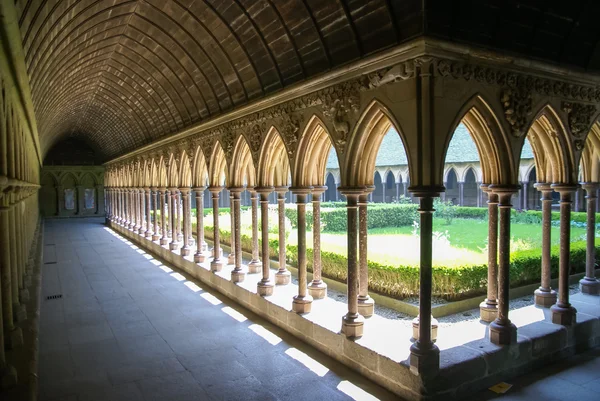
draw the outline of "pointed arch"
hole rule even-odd
[[[275,127],[271,127],[268,132],[262,145],[260,152],[257,179],[257,183],[259,187],[278,186],[290,186],[290,165],[287,152],[284,144],[279,133]]]
[[[200,147],[195,148],[195,153],[193,157],[192,168],[192,182],[194,187],[203,187],[206,185],[208,173],[208,170],[205,157]]]
[[[155,187],[159,185],[159,169],[158,164],[155,158],[151,158],[149,161],[150,165],[150,186]]]
[[[164,156],[161,156],[161,157],[158,163],[158,172],[157,176],[158,180],[158,185],[160,188],[164,188],[168,187],[168,178],[166,164]]]
[[[466,127],[476,147],[481,167],[481,182],[489,184],[509,185],[518,178],[516,172],[510,144],[503,130],[501,125],[491,107],[481,94],[476,94],[461,108],[446,138],[444,149],[444,160],[446,160],[449,147],[456,130],[461,123]],[[447,173],[442,175],[447,178]]]
[[[238,188],[246,186],[250,187],[254,187],[256,174],[251,152],[248,144],[244,136],[240,135],[238,138],[234,147],[232,161],[229,175],[230,179],[229,185],[232,187],[238,187]]]
[[[209,182],[211,186],[216,187],[220,187],[225,185],[228,180],[227,174],[225,154],[221,145],[219,141],[215,141],[213,148],[211,157],[209,165]]]
[[[570,144],[566,130],[557,114],[551,105],[547,104],[538,112],[527,132],[527,137],[533,150],[538,182],[555,183],[575,183],[577,179],[574,166],[574,158],[572,155]],[[524,145],[524,139],[521,145],[521,150]]]
[[[596,183],[600,182],[600,122],[595,122],[587,136],[581,158],[581,171],[582,181],[587,183],[596,182]]]
[[[306,126],[300,138],[297,151],[297,156],[293,165],[292,178],[292,183],[294,187],[324,186],[328,159],[332,148],[337,152],[333,146],[330,134],[322,120],[318,116],[313,115]]]
[[[151,169],[152,165],[150,159],[144,160],[142,174],[141,186],[146,187],[144,188],[150,187],[152,181],[151,180],[151,176],[152,172]]]
[[[376,163],[376,159],[383,139],[393,125],[400,138],[405,149],[407,142],[399,125],[385,106],[377,100],[373,100],[360,117],[358,121],[347,145],[347,149],[341,171],[341,178],[344,186],[353,187],[372,186],[374,181],[374,174]],[[410,152],[406,152],[410,173],[412,164],[411,159]]]
[[[96,176],[93,174],[89,172],[85,172],[80,178],[79,181],[82,186],[86,181],[86,179],[89,179],[92,183],[93,187],[94,186],[98,185],[98,181]]]
[[[169,158],[167,174],[167,179],[168,187],[173,188],[177,188],[180,186],[179,177],[178,164],[175,158],[174,154],[170,154]]]
[[[186,151],[185,150],[181,152],[179,160],[179,167],[178,171],[179,175],[179,187],[188,187],[188,188],[192,186],[192,177],[191,160]]]
[[[455,168],[453,166],[446,169],[443,176],[443,182],[447,182],[451,172],[453,172],[458,181],[458,175]]]
[[[462,174],[462,175],[459,180],[460,181],[465,182],[466,180],[467,175],[469,171],[472,171],[476,181],[480,181],[481,179],[480,175],[478,174],[478,170],[474,164],[470,163],[468,165],[464,167]]]

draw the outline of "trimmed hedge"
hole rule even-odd
[[[418,221],[418,212],[417,214],[418,205],[414,204],[380,204],[376,206],[369,206],[367,217],[367,227],[371,228],[397,227],[404,226],[411,226],[415,220]],[[321,213],[321,219],[323,226],[323,231],[328,232],[339,232],[347,230],[347,209],[338,208],[337,209],[323,210]]]
[[[457,300],[479,295],[485,294],[487,286],[487,264],[453,267],[436,266],[432,267],[433,283],[432,290],[434,296],[450,300]],[[399,299],[418,296],[419,292],[419,266],[395,266],[369,261],[369,290],[381,294]],[[511,288],[539,282],[541,278],[541,255],[539,250],[516,251],[511,254],[510,276]],[[322,268],[324,276],[341,282],[347,282],[347,256],[322,250],[321,255]],[[586,260],[586,241],[571,242],[571,274],[584,272]],[[551,247],[551,272],[552,278],[558,277],[559,245]],[[287,245],[286,250],[286,259],[290,265],[297,266],[297,260],[298,250],[296,245]],[[278,257],[278,239],[269,239],[270,254],[273,259]],[[242,234],[242,247],[246,252],[251,252],[252,242],[250,237]],[[307,262],[308,270],[312,272],[312,249],[308,248],[307,253]],[[229,243],[231,234],[227,231],[220,230],[222,242]],[[212,227],[205,227],[205,234],[207,238],[212,239]],[[596,253],[600,256],[600,239],[596,239]]]

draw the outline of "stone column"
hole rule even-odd
[[[488,262],[487,285],[487,297],[480,305],[480,317],[483,322],[491,322],[496,319],[498,307],[497,301],[498,287],[497,269],[498,239],[498,195],[489,190],[488,185],[484,184],[481,188],[488,193]]]
[[[587,215],[586,262],[586,273],[584,278],[580,280],[580,284],[581,292],[585,294],[596,295],[600,295],[600,281],[597,280],[595,276],[595,237],[596,221],[595,217],[596,209],[596,195],[599,185],[596,183],[585,183],[581,184],[587,193],[586,200]]]
[[[14,281],[14,268],[12,264],[11,252],[7,251],[12,247],[10,232],[10,211],[11,207],[7,195],[0,195],[0,248],[6,251],[0,252],[1,297],[2,305],[2,313],[3,319],[0,321],[3,326],[4,343],[0,343],[0,348],[13,349],[23,344],[23,336],[21,328],[14,325],[14,322],[18,320],[16,314],[13,292],[15,290]]]
[[[307,195],[311,192],[311,188],[293,188],[292,191],[296,196],[297,209],[298,227],[297,231],[298,235],[298,294],[293,299],[292,306],[292,310],[299,314],[303,314],[310,313],[313,299],[307,292],[307,258],[306,235],[306,209]]]
[[[158,193],[159,191],[160,204],[161,226],[161,234],[160,245],[168,245],[168,235],[167,218],[167,214],[170,213],[168,207],[164,207],[166,202],[165,197],[170,197],[167,193],[167,189],[163,187],[164,188],[159,188]]]
[[[528,184],[530,184],[526,181],[525,181],[521,183],[522,185],[523,209],[521,209],[525,211],[529,210],[528,203]]]
[[[18,195],[12,193],[12,203],[9,209],[9,237],[11,241],[10,251],[11,281],[12,287],[13,317],[15,322],[23,321],[27,319],[27,315],[25,305],[21,304],[19,297],[21,288],[23,288],[23,278],[21,274],[22,267],[20,257],[19,245],[17,229],[17,217],[19,204],[18,203]]]
[[[84,187],[81,185],[77,185],[75,189],[76,189],[76,196],[77,200],[76,205],[76,215],[83,215],[85,210],[84,199]]]
[[[268,214],[269,194],[273,191],[273,187],[261,187],[256,189],[260,195],[261,211],[261,225],[262,247],[262,252],[261,256],[262,260],[262,274],[263,276],[261,280],[257,285],[257,293],[262,296],[269,296],[273,294],[273,289],[274,285],[270,278],[270,270],[269,266],[270,264],[268,231],[269,229]]]
[[[403,193],[404,197],[407,197],[408,192],[406,191],[408,191],[408,187],[409,183],[408,182],[404,182],[403,185]]]
[[[178,247],[178,231],[177,233],[178,225],[177,221],[178,217],[178,194],[179,190],[176,188],[170,188],[171,206],[170,220],[171,232],[171,241],[168,248],[172,251],[176,250]]]
[[[386,191],[387,181],[382,180],[382,203],[386,203]]]
[[[151,213],[151,190],[149,187],[145,187],[147,188],[144,188],[145,196],[145,209],[146,225],[144,234],[146,238],[151,238],[153,233],[152,232],[152,228],[151,224],[152,220]]]
[[[252,219],[252,259],[248,266],[248,273],[252,274],[261,272],[262,266],[259,256],[258,233],[258,202],[259,198],[257,193],[255,189],[250,190],[251,199]]]
[[[542,238],[541,261],[541,285],[534,293],[536,306],[549,307],[556,303],[556,292],[551,289],[551,221],[552,189],[550,184],[544,183],[536,183],[535,186],[541,194],[542,208]]]
[[[326,297],[327,293],[327,285],[322,279],[322,274],[320,238],[321,229],[320,210],[320,199],[327,187],[314,186],[312,190],[313,220],[313,228],[312,232],[313,236],[313,279],[308,287],[309,294],[315,299],[322,299]]]
[[[128,229],[133,231],[133,230],[135,226],[135,211],[134,194],[134,190],[133,188],[127,188],[128,196],[127,198],[128,202],[127,208],[128,212],[128,223],[127,227]]]
[[[235,212],[233,205],[233,195],[230,188],[228,189],[230,201],[230,252],[228,258],[227,265],[235,265],[235,252],[236,246],[235,241],[236,239],[234,235],[234,230],[236,217]]]
[[[167,232],[167,236],[168,238],[172,238],[173,226],[174,221],[173,210],[173,206],[172,195],[169,189],[166,191],[167,203],[167,212],[168,216],[167,225],[165,229]]]
[[[286,285],[290,283],[291,275],[286,266],[286,248],[285,225],[285,195],[288,190],[288,187],[276,187],[278,207],[278,238],[279,250],[278,254],[279,262],[279,268],[275,276],[275,285]]]
[[[464,182],[458,182],[459,190],[459,206],[464,206]]]
[[[159,192],[157,187],[153,187],[151,188],[153,199],[154,199],[153,210],[153,228],[152,241],[157,241],[159,240],[161,236],[160,237],[158,229],[159,207]],[[160,214],[162,215],[162,211]]]
[[[62,186],[56,186],[57,200],[57,207],[56,216],[60,216],[62,211],[64,207],[64,187]]]
[[[359,280],[358,303],[358,312],[365,318],[371,317],[374,313],[374,301],[368,294],[368,247],[367,249],[368,222],[367,197],[371,190],[369,190],[360,195],[358,201],[358,208],[359,214],[358,219],[359,229],[358,233],[359,253]]]
[[[221,255],[222,251],[220,245],[219,218],[219,194],[223,187],[209,187],[209,191],[210,191],[212,195],[213,207],[213,251],[213,259],[211,262],[211,271],[216,272],[220,271],[224,265],[224,261],[221,259]]]
[[[432,342],[434,335],[432,328],[431,302],[432,298],[432,249],[433,198],[439,195],[439,190],[433,189],[430,191],[424,190],[420,192],[414,192],[412,195],[420,197],[420,205],[419,209],[420,219],[420,280],[419,303],[418,330],[418,339],[414,342],[410,348],[410,371],[420,376],[425,374],[434,375],[439,369],[439,348]],[[413,320],[413,331],[415,324]]]
[[[363,194],[365,188],[343,188],[339,191],[346,196],[347,204],[347,234],[348,270],[347,279],[348,313],[342,317],[342,327],[341,332],[349,338],[357,338],[362,337],[364,329],[364,318],[358,312],[358,293],[359,271],[357,250],[358,246],[358,200],[360,195]]]
[[[232,196],[232,200],[231,211],[233,212],[234,220],[234,225],[231,230],[232,244],[236,247],[231,251],[234,255],[234,268],[231,273],[231,281],[236,282],[243,282],[245,278],[245,273],[242,266],[241,228],[241,194],[244,188],[230,188],[230,192]]]
[[[145,233],[145,229],[144,225],[145,221],[145,193],[144,188],[138,188],[138,189],[137,193],[139,202],[138,203],[138,230],[137,230],[140,235],[144,235]]]
[[[581,198],[580,197],[580,193],[581,189],[580,188],[577,188],[576,192],[575,190],[575,198],[573,207],[573,211],[575,212],[579,212],[580,210],[580,202]]]
[[[190,249],[188,245],[189,231],[189,222],[191,217],[190,202],[190,188],[183,187],[178,189],[181,194],[183,206],[183,244],[179,251],[184,258],[190,254]]]
[[[119,224],[124,225],[125,219],[125,191],[123,188],[119,188],[118,192],[119,196],[118,195],[119,209]]]
[[[569,302],[569,283],[570,261],[570,228],[572,199],[573,193],[577,190],[577,185],[557,184],[553,184],[552,188],[560,194],[560,243],[559,266],[559,277],[558,298],[557,303],[551,307],[553,323],[569,326],[575,324],[576,320],[576,310]]]
[[[396,182],[395,184],[396,188],[396,202],[400,201],[399,200],[400,192],[400,183]]]
[[[490,341],[497,345],[508,345],[516,342],[516,326],[510,322],[509,315],[510,261],[510,234],[511,198],[517,191],[517,187],[490,185],[489,187],[498,197],[499,202],[498,206],[499,210],[498,267],[498,316],[489,326]]]
[[[477,207],[481,207],[482,203],[482,195],[481,182],[477,182],[476,193],[476,197],[477,201],[476,205]]]
[[[196,228],[197,235],[197,239],[196,243],[197,249],[194,255],[194,263],[204,263],[208,256],[206,251],[207,249],[207,245],[205,241],[204,234],[204,191],[207,187],[197,187],[193,189],[196,197],[197,230]]]
[[[181,195],[179,190],[177,188],[176,196],[174,199],[176,206],[176,213],[175,215],[176,219],[176,223],[177,241],[179,242],[183,242],[182,223],[182,215],[183,213],[182,208]]]

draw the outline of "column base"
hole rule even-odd
[[[171,242],[169,245],[169,249],[172,251],[174,251],[178,249],[178,243],[176,242]]]
[[[592,295],[600,295],[600,282],[596,278],[592,278],[584,277],[584,278],[580,280],[580,284],[581,292],[585,294]]]
[[[245,278],[246,273],[240,269],[241,270],[233,270],[231,273],[231,281],[235,283],[243,282]]]
[[[534,291],[535,305],[541,307],[548,308],[555,304],[557,299],[557,293],[553,290],[545,291],[539,288]]]
[[[182,234],[178,234],[177,237],[177,241],[179,242],[183,242],[183,236]]]
[[[224,264],[222,260],[218,259],[213,259],[210,264],[211,270],[213,272],[217,272],[221,271]]]
[[[160,239],[160,235],[154,234],[152,236],[152,241],[158,241]]]
[[[498,310],[496,301],[491,301],[493,302],[488,303],[487,299],[481,303],[479,307],[480,309],[480,320],[484,322],[490,323],[494,321],[497,317]]]
[[[12,366],[7,364],[7,365],[0,369],[0,389],[8,389],[17,385],[18,379],[17,373],[16,369]]]
[[[498,345],[508,345],[512,344],[516,342],[517,335],[517,330],[515,325],[509,321],[505,323],[503,323],[496,319],[489,326],[489,338],[491,343]]]
[[[419,334],[420,320],[418,315],[412,322],[412,338],[417,341],[419,340]],[[438,322],[435,318],[431,317],[431,338],[432,342],[437,340],[438,330],[439,323]]]
[[[314,281],[314,280],[309,284],[308,289],[309,294],[314,298],[312,299],[324,299],[327,295],[327,284],[322,281]]]
[[[30,296],[29,292],[27,288],[24,288],[20,290],[19,295],[19,299],[21,304],[25,304],[29,302],[30,298]],[[23,283],[27,286],[28,286],[27,283]],[[29,285],[31,284],[29,281]]]
[[[14,327],[12,331],[5,333],[5,345],[7,349],[14,349],[22,346],[24,342],[23,337],[22,329],[19,327]]]
[[[292,307],[292,311],[299,314],[307,314],[311,312],[311,308],[313,300],[312,296],[308,295],[302,296],[297,295],[293,297]]]
[[[145,238],[152,238],[153,236],[151,231],[146,231],[145,234]]]
[[[273,295],[274,286],[272,282],[270,280],[268,281],[263,281],[261,280],[257,285],[257,293],[261,296],[269,296]]]
[[[356,339],[362,337],[364,333],[364,317],[358,314],[355,316],[350,316],[347,314],[342,317],[342,324],[341,333],[345,335],[348,338]]]
[[[168,238],[161,238],[160,241],[160,245],[163,246],[168,244]]]
[[[27,313],[26,306],[22,304],[13,304],[13,316],[14,322],[21,322],[27,320]]]
[[[231,252],[228,256],[227,260],[227,264],[230,265],[236,264],[235,263],[235,255],[232,253]]]
[[[361,298],[359,295],[358,302],[358,313],[364,317],[367,318],[371,317],[374,313],[374,307],[375,303],[373,299],[367,295],[366,298]]]
[[[248,273],[250,274],[254,274],[262,272],[262,262],[259,260],[252,260],[248,265]]]
[[[567,326],[573,326],[576,322],[576,309],[570,305],[559,305],[558,303],[551,306],[552,318],[552,323]]]
[[[140,228],[138,230],[137,228],[137,233],[142,236],[144,236],[146,232],[144,229]]]
[[[209,257],[209,255],[207,253],[203,252],[199,253],[194,254],[194,262],[197,263],[204,263]]]
[[[411,353],[409,359],[411,373],[418,376],[425,376],[432,377],[436,376],[439,371],[440,359],[440,353],[439,349],[435,344],[431,343],[427,346],[423,346],[418,340],[411,345],[410,350]]]
[[[185,257],[190,255],[190,249],[187,247],[182,247],[180,250],[180,252],[181,256]]]
[[[275,275],[275,284],[278,285],[288,285],[291,281],[291,273],[287,270],[283,270],[285,271],[277,271]]]

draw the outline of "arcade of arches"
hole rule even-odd
[[[403,398],[418,399],[448,395],[456,396],[538,366],[542,361],[600,345],[600,286],[595,269],[596,208],[600,181],[600,82],[597,59],[591,52],[584,66],[575,55],[530,59],[536,46],[509,49],[479,42],[475,34],[452,43],[453,34],[431,28],[408,28],[446,23],[440,10],[412,12],[427,2],[406,0],[406,9],[382,0],[363,6],[348,1],[266,2],[257,8],[245,1],[48,1],[1,1],[0,94],[0,253],[1,281],[0,370],[3,387],[17,383],[16,362],[29,335],[22,328],[35,317],[39,270],[41,213],[64,215],[65,196],[84,214],[88,197],[93,208],[103,208],[108,227]],[[439,197],[489,209],[487,297],[480,307],[487,333],[474,351],[467,343],[456,352],[438,347],[443,331],[432,330],[432,242],[433,200]],[[374,350],[368,343],[376,303],[369,294],[366,226],[369,201],[391,201],[391,196],[407,195],[419,204],[420,249],[418,318],[414,321],[414,342],[402,349]],[[512,201],[521,192],[518,208],[541,208],[543,241],[536,303],[546,314],[538,326],[518,327],[511,320],[509,293]],[[347,210],[347,300],[344,313],[333,315],[320,309],[328,288],[321,274],[319,209],[322,198],[345,201]],[[46,166],[43,161],[54,146],[69,138],[84,140],[104,162],[103,184],[91,174],[63,172],[41,177],[62,166]],[[571,212],[575,198],[587,214],[587,255],[585,276],[580,280],[581,295],[590,308],[575,308],[569,292]],[[269,228],[282,224],[285,200],[297,205],[297,284],[285,264],[285,237],[280,237],[278,255],[269,248]],[[450,142],[459,124],[467,128],[480,158],[476,168],[444,168]],[[402,180],[377,172],[377,155],[390,128],[399,138],[407,155]],[[228,258],[222,250],[218,217],[214,219],[211,246],[205,240],[203,207],[209,207],[217,217],[222,206],[231,205],[232,237]],[[551,287],[550,221],[553,196],[560,199],[560,245],[558,286]],[[240,217],[242,201],[252,205],[252,251],[248,261],[243,254]],[[313,213],[312,276],[308,271],[306,206],[311,202]],[[520,157],[527,138],[532,154],[531,164],[523,163]],[[273,301],[289,287],[295,290],[283,306]],[[336,174],[327,174],[330,151],[337,156]],[[278,220],[269,219],[269,202],[278,204]],[[333,329],[320,325],[319,315],[337,323]],[[56,186],[56,198],[50,202],[44,186]],[[533,345],[536,338],[553,338]]]

